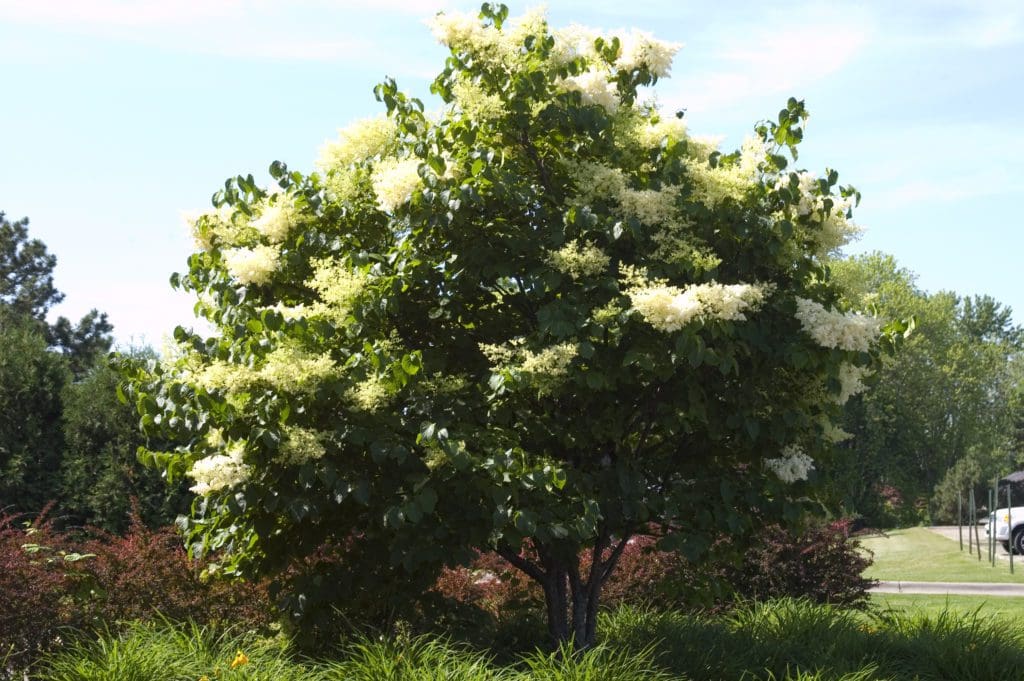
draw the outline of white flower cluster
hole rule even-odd
[[[857,313],[845,314],[827,309],[813,300],[796,297],[797,311],[796,316],[805,331],[822,347],[835,348],[850,351],[867,352],[879,334],[880,324],[877,319]]]
[[[581,242],[577,240],[570,243],[558,250],[549,253],[546,260],[553,267],[559,271],[567,274],[575,280],[600,274],[607,270],[611,258],[592,242]]]
[[[537,353],[527,350],[522,350],[520,370],[525,373],[534,375],[538,377],[563,377],[568,374],[568,369],[578,350],[576,345],[571,343],[561,343],[545,348]]]
[[[554,45],[551,52],[551,62],[557,67],[582,56],[591,67],[582,74],[561,80],[564,90],[581,92],[584,104],[597,104],[612,113],[619,106],[619,100],[614,75],[620,70],[629,72],[643,67],[659,78],[669,77],[673,58],[682,45],[657,40],[648,33],[634,30],[620,37],[620,50],[610,65],[596,52],[595,41],[600,37],[610,45],[613,37],[579,25],[572,25],[565,29],[553,31]],[[478,59],[507,64],[522,56],[525,38],[531,35],[541,37],[548,31],[544,10],[533,10],[500,30],[491,25],[484,25],[476,15],[469,13],[440,13],[429,22],[432,32],[440,42],[457,52],[466,52]],[[493,103],[484,101],[489,112]]]
[[[528,382],[542,394],[550,393],[568,374],[569,367],[579,351],[576,344],[565,342],[547,347],[535,353],[524,346],[524,339],[519,338],[502,345],[488,344],[480,344],[480,348],[496,370],[506,370],[521,373]]]
[[[619,204],[612,209],[621,217],[633,217],[645,224],[653,227],[670,228],[681,226],[681,222],[677,208],[677,203],[680,189],[676,186],[668,186],[658,190],[636,190],[629,188],[626,178],[621,170],[588,161],[571,165],[568,169],[573,178],[578,193],[573,202],[577,205],[587,205],[597,200],[610,201]]]
[[[659,78],[669,78],[672,62],[675,55],[683,45],[657,40],[650,33],[634,30],[619,36],[620,49],[611,66],[616,70],[632,71],[645,66],[651,73]],[[552,52],[555,64],[563,64],[573,59],[581,57],[593,62],[600,58],[596,50],[595,43],[599,37],[609,45],[615,36],[584,26],[574,24],[554,32],[555,43]]]
[[[493,49],[500,43],[500,34],[494,28],[483,25],[478,17],[472,13],[452,12],[450,13],[440,13],[427,22],[433,34],[438,41],[454,50],[473,52],[485,52]]]
[[[649,286],[627,290],[634,309],[650,324],[660,331],[673,332],[696,319],[746,320],[745,312],[757,310],[772,289],[771,285],[755,284],[743,284],[723,285],[712,282],[705,284],[691,285],[685,289],[656,283]]]
[[[314,353],[295,345],[285,344],[276,348],[267,355],[259,374],[260,379],[281,391],[293,393],[307,392],[313,390],[320,382],[336,375],[338,371],[337,366],[328,354]]]
[[[257,219],[252,222],[252,226],[272,243],[280,243],[286,239],[290,231],[297,221],[295,207],[289,198],[285,195],[279,193],[270,198],[273,202],[266,205]]]
[[[625,189],[617,196],[623,215],[635,217],[644,224],[654,226],[671,226],[679,224],[677,206],[679,191],[679,186],[668,186],[658,190],[639,190]]]
[[[283,429],[284,438],[282,439],[278,461],[287,465],[300,465],[309,461],[320,459],[325,455],[325,449],[323,445],[324,433],[295,426],[290,426]]]
[[[722,164],[711,167],[699,145],[695,145],[696,157],[687,165],[694,184],[694,195],[709,208],[713,208],[727,198],[741,200],[757,182],[768,151],[760,137],[748,137],[741,146],[739,161],[728,165]]]
[[[380,163],[374,170],[372,177],[373,190],[378,200],[377,204],[381,211],[391,213],[397,208],[410,200],[411,194],[420,187],[420,178],[418,174],[418,168],[420,164],[419,159],[406,159],[402,160],[388,159]]]
[[[811,234],[816,246],[816,255],[823,257],[847,244],[861,232],[861,228],[848,220],[847,215],[853,206],[853,198],[836,195],[822,196],[820,191],[818,178],[806,171],[802,171],[797,174],[796,189],[798,193],[798,199],[795,209],[798,216],[810,216],[821,225]],[[776,190],[791,186],[791,175],[783,174],[775,182]],[[832,206],[826,215],[824,203],[826,198],[832,201]]]
[[[644,117],[640,119],[634,131],[637,141],[645,147],[658,147],[665,138],[675,141],[686,139],[686,126],[683,120],[674,116],[666,118],[660,117],[653,119]]]
[[[809,456],[798,446],[792,445],[785,447],[781,457],[765,459],[763,464],[782,481],[786,483],[791,483],[802,480],[806,480],[810,471],[814,469],[813,459]]]
[[[656,40],[648,33],[635,30],[620,37],[620,48],[617,56],[611,64],[605,64],[603,58],[596,52],[595,41],[600,37],[610,44],[612,37],[581,26],[573,25],[568,28],[554,33],[555,43],[553,58],[556,63],[563,63],[581,56],[590,62],[590,68],[582,74],[562,80],[561,85],[565,90],[581,92],[583,104],[598,104],[611,113],[617,109],[619,104],[615,72],[620,71],[630,72],[644,67],[658,78],[669,78],[673,57],[683,45]]]
[[[242,284],[263,284],[270,280],[278,265],[279,252],[276,247],[261,245],[250,248],[235,248],[224,251],[223,258],[230,274]]]
[[[206,457],[195,462],[187,475],[197,482],[189,489],[199,495],[204,496],[217,491],[230,488],[245,482],[248,478],[250,473],[250,467],[243,462],[244,444],[240,442],[235,442],[228,447],[225,454],[220,454]]]
[[[314,303],[307,311],[309,315],[325,317],[342,324],[350,312],[352,304],[363,290],[366,283],[366,277],[361,271],[355,270],[343,263],[329,258],[312,259],[313,275],[304,283],[318,294],[320,302]]]
[[[866,390],[866,386],[863,382],[863,378],[870,374],[869,368],[857,367],[848,363],[844,363],[840,365],[839,376],[841,387],[837,402],[841,405],[847,402],[849,398]]]
[[[814,193],[818,183],[818,178],[811,173],[806,171],[797,172],[797,189],[799,194],[796,209],[797,215],[807,216],[820,207],[820,197]],[[791,174],[782,174],[776,179],[775,186],[776,191],[791,186]]]
[[[834,444],[850,439],[854,436],[841,428],[837,426],[826,416],[822,416],[821,420],[823,439]]]
[[[317,165],[323,170],[344,168],[352,164],[386,154],[393,150],[396,145],[398,131],[394,121],[386,116],[378,116],[357,121],[348,127],[339,130],[339,140],[327,142],[321,149]]]
[[[484,88],[468,79],[462,78],[457,81],[451,90],[459,107],[466,115],[475,120],[482,121],[498,118],[505,113],[505,106],[500,96],[487,93]]]
[[[207,391],[219,390],[229,393],[245,393],[262,384],[267,384],[279,391],[297,393],[309,391],[318,383],[337,374],[337,367],[328,355],[315,354],[291,345],[283,345],[268,353],[262,366],[255,368],[240,364],[215,360],[204,366],[191,368],[191,382],[197,387]]]
[[[237,235],[233,223],[234,208],[226,204],[213,211],[202,212],[182,211],[181,216],[191,235],[197,249],[208,251],[213,249],[217,241],[223,241],[227,237],[233,237]]]
[[[620,53],[614,64],[619,69],[630,71],[646,66],[651,73],[659,78],[669,78],[672,62],[675,55],[681,48],[683,44],[666,42],[657,40],[650,33],[634,30],[620,38],[621,44]]]
[[[392,393],[386,381],[380,375],[374,374],[345,391],[345,396],[354,406],[360,410],[368,412],[375,412],[386,406],[391,401]]]
[[[609,113],[613,113],[617,110],[619,103],[619,96],[616,82],[610,80],[611,74],[602,69],[591,69],[577,76],[570,77],[560,81],[561,87],[567,91],[571,92],[575,91],[580,93],[583,104],[588,105],[599,105]]]
[[[553,31],[554,43],[552,50],[552,61],[557,65],[563,65],[577,58],[585,58],[592,61],[598,57],[594,41],[599,37],[603,37],[599,31],[589,27],[574,23],[564,28]]]
[[[569,163],[566,167],[577,189],[577,205],[584,205],[596,199],[611,199],[618,202],[618,197],[627,189],[627,180],[620,169],[611,167],[596,163],[585,161],[576,163]]]

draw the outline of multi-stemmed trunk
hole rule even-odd
[[[582,554],[568,555],[540,542],[534,542],[537,560],[528,559],[506,547],[499,550],[500,555],[540,584],[544,592],[549,633],[556,645],[568,644],[577,650],[586,650],[596,643],[597,619],[602,588],[614,569],[629,537],[618,538],[613,545],[611,535],[603,530],[590,549],[590,561],[585,570]]]

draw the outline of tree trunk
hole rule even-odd
[[[602,531],[592,547],[590,568],[585,577],[581,573],[581,556],[567,558],[559,556],[548,546],[537,544],[539,565],[506,548],[499,549],[499,554],[540,584],[544,593],[549,633],[555,646],[566,645],[577,651],[590,649],[596,644],[597,624],[601,589],[614,569],[630,536],[623,537],[612,547],[610,535]],[[608,556],[604,555],[609,548],[613,548]]]

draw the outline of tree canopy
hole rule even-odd
[[[796,98],[731,154],[688,132],[683,119],[640,99],[642,88],[667,77],[677,47],[638,31],[613,35],[581,29],[552,30],[541,12],[508,22],[506,8],[484,5],[480,15],[439,15],[432,28],[451,54],[431,90],[444,104],[435,116],[388,79],[374,90],[388,115],[356,123],[323,149],[318,172],[306,174],[272,163],[276,187],[261,189],[251,175],[231,178],[193,225],[197,249],[172,284],[197,294],[197,308],[217,329],[209,338],[179,327],[176,354],[148,365],[127,362],[128,393],[148,434],[170,438],[177,446],[145,455],[175,480],[187,475],[199,496],[186,529],[192,553],[224,550],[220,565],[231,574],[273,571],[333,540],[355,545],[350,565],[372,575],[378,588],[494,549],[544,587],[552,637],[585,646],[594,642],[599,592],[630,537],[645,533],[696,558],[720,528],[749,528],[752,513],[787,510],[831,450],[841,403],[864,388],[861,380],[901,329],[847,309],[824,264],[856,229],[850,220],[858,194],[829,169],[820,177],[793,169],[807,111]],[[327,589],[298,587],[286,602],[300,612]]]
[[[0,210],[0,305],[16,313],[42,319],[49,308],[63,300],[64,295],[55,288],[53,282],[53,270],[56,265],[56,257],[48,252],[43,241],[28,238],[29,219],[25,218],[12,222],[7,220],[4,213]]]
[[[62,316],[49,324],[46,314],[65,297],[55,286],[53,276],[57,261],[41,240],[30,238],[27,218],[10,223],[0,211],[0,436],[0,509],[6,512],[36,513],[53,501],[58,515],[72,523],[90,523],[113,531],[126,527],[131,494],[138,496],[142,515],[148,521],[168,523],[183,506],[183,491],[167,493],[158,473],[142,468],[134,454],[142,438],[132,409],[117,402],[114,391],[118,378],[106,355],[112,345],[111,326],[106,316],[93,309],[76,324]]]
[[[52,325],[46,323],[46,315],[50,308],[64,300],[65,295],[54,287],[53,273],[58,261],[41,240],[28,237],[29,218],[24,218],[11,223],[0,210],[0,306],[7,314],[26,317],[38,321],[49,345],[66,356],[74,375],[79,378],[95,360],[110,350],[112,342],[111,333],[113,329],[105,314],[93,309],[76,324],[61,315]]]
[[[872,253],[833,263],[832,273],[853,305],[874,307],[883,316],[916,319],[916,330],[897,355],[887,360],[879,371],[873,389],[847,404],[843,427],[854,437],[843,443],[842,465],[833,468],[839,496],[847,511],[863,514],[875,523],[916,522],[930,515],[951,521],[955,515],[957,492],[978,484],[981,492],[994,476],[1007,473],[1015,457],[1013,417],[1021,412],[1013,397],[1020,384],[1021,328],[1013,324],[1010,309],[987,296],[963,297],[947,290],[929,294],[919,289],[913,275],[888,255]]]

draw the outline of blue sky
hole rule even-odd
[[[170,291],[169,274],[183,270],[191,245],[179,214],[208,207],[210,196],[229,175],[253,173],[260,178],[274,159],[309,170],[320,146],[350,121],[381,112],[371,90],[385,75],[395,76],[402,88],[422,97],[446,55],[423,23],[438,10],[476,10],[479,2],[400,0],[0,0],[0,207],[10,218],[31,217],[31,233],[58,255],[57,284],[68,296],[56,312],[76,319],[94,306],[109,313],[118,341],[156,344],[178,324],[192,324],[191,299]],[[559,26],[574,22],[607,29],[638,27],[685,46],[656,95],[667,109],[685,108],[692,133],[725,135],[724,147],[736,146],[757,120],[773,116],[791,95],[806,100],[811,116],[799,164],[815,172],[833,166],[865,196],[856,218],[866,234],[846,252],[880,250],[893,254],[930,291],[948,288],[962,294],[987,293],[1014,308],[1016,321],[1024,324],[1024,234],[1020,218],[1024,195],[1024,1],[912,0],[847,3],[638,1],[630,3],[593,0],[548,3],[550,22]],[[513,16],[535,5],[509,2]]]

